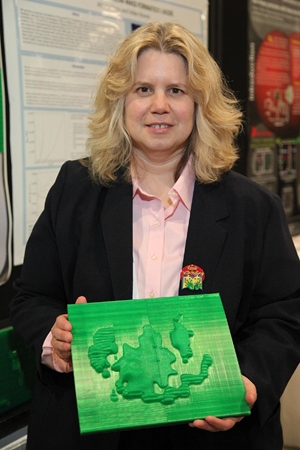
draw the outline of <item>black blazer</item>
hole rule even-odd
[[[205,185],[196,182],[193,199],[183,265],[195,264],[203,268],[206,276],[202,293],[220,292],[242,372],[257,386],[258,398],[250,417],[244,419],[231,430],[223,433],[208,433],[182,425],[167,428],[173,437],[175,449],[188,446],[192,449],[249,449],[278,450],[282,448],[279,414],[279,399],[300,358],[300,264],[288,230],[280,199],[239,174],[229,171],[216,183]],[[11,320],[13,325],[35,352],[38,368],[38,378],[32,405],[27,449],[80,448],[116,450],[119,433],[108,433],[79,438],[73,374],[60,374],[40,364],[41,346],[58,315],[67,312],[67,303],[74,303],[78,296],[85,295],[90,302],[132,298],[132,185],[119,182],[108,188],[101,187],[91,180],[87,169],[78,162],[65,163],[47,198],[45,209],[34,228],[28,242],[21,277],[16,283],[17,293],[11,303]],[[178,274],[179,295],[190,295],[193,291],[181,291]]]

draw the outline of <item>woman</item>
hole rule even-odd
[[[299,361],[300,345],[299,313],[300,281],[300,266],[285,220],[280,200],[257,185],[230,170],[237,159],[234,139],[240,128],[241,116],[236,101],[224,84],[218,68],[202,44],[181,25],[152,23],[141,27],[125,39],[111,60],[101,79],[90,124],[89,155],[88,160],[68,162],[64,165],[48,196],[44,210],[29,239],[21,277],[16,283],[18,292],[11,304],[11,322],[35,351],[38,367],[38,378],[32,404],[27,449],[169,449],[222,449],[281,450],[282,444],[279,410],[279,398]],[[180,270],[191,263],[200,266],[206,272],[202,293],[220,292],[245,383],[246,399],[252,409],[250,417],[219,419],[211,416],[188,424],[79,437],[70,348],[72,325],[67,321],[67,303],[103,301],[191,294],[179,285]]]

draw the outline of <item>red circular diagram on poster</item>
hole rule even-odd
[[[257,56],[255,68],[255,97],[258,110],[262,120],[267,128],[271,130],[279,136],[283,136],[287,134],[289,127],[291,106],[293,99],[293,89],[291,84],[290,65],[289,39],[286,34],[278,30],[274,30],[266,35],[260,46]]]

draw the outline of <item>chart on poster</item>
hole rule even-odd
[[[208,10],[208,0],[169,1],[161,0],[87,0],[83,2],[79,0],[16,0],[3,3],[4,31],[4,39],[7,70],[9,74],[8,87],[10,106],[10,116],[14,118],[12,122],[10,137],[12,160],[12,166],[14,218],[14,265],[22,264],[25,245],[31,230],[43,207],[46,194],[53,183],[62,164],[66,160],[79,158],[85,155],[85,145],[87,137],[87,117],[91,107],[93,95],[101,71],[107,63],[108,57],[120,40],[139,26],[150,21],[176,21],[190,29],[203,43],[207,44]]]

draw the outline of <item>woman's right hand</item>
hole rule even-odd
[[[68,319],[68,314],[64,314],[57,317],[55,322],[51,330],[52,336],[51,344],[53,348],[53,352],[55,352],[56,356],[64,361],[68,364],[70,369],[72,369],[71,349],[72,333],[71,334],[72,326]],[[83,296],[77,297],[76,303],[87,303],[87,299]]]

